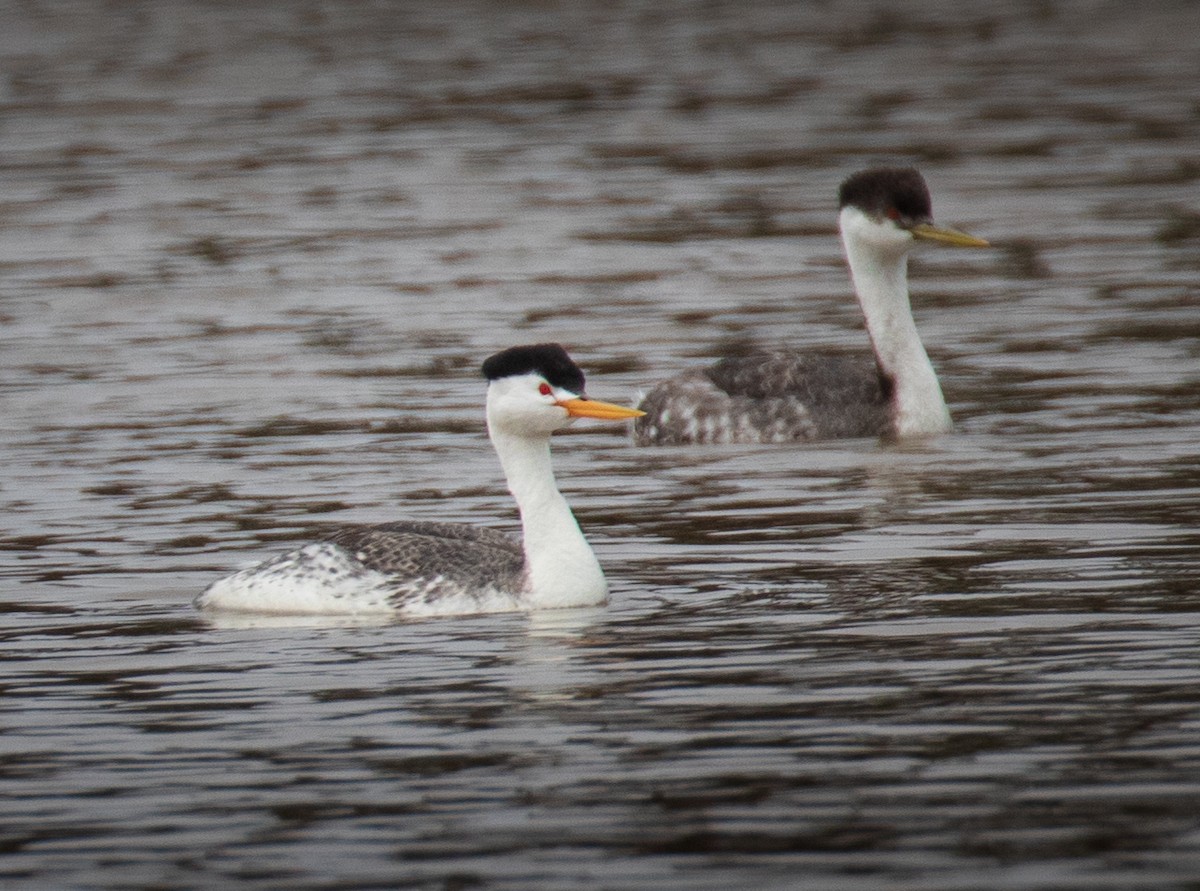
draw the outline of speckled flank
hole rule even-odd
[[[493,530],[439,523],[399,523],[380,526],[349,527],[339,530],[326,541],[310,544],[218,581],[195,600],[199,608],[285,614],[399,614],[415,616],[448,615],[523,609],[524,563],[520,544]]]
[[[800,354],[781,351],[723,360],[710,368],[688,372],[655,386],[639,405],[647,414],[635,422],[634,437],[639,445],[769,443],[884,434],[890,427],[889,389],[870,357],[836,354]]]

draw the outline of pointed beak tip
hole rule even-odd
[[[643,416],[645,412],[641,410],[584,398],[563,400],[557,404],[566,409],[570,417],[583,417],[604,420],[624,420]]]
[[[914,238],[953,246],[981,248],[990,247],[990,243],[984,239],[959,230],[927,223],[923,223],[913,226],[910,230]]]

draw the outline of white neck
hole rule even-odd
[[[910,235],[890,225],[877,223],[853,207],[845,207],[840,214],[840,230],[853,281],[879,365],[893,383],[893,431],[899,437],[940,433],[951,429],[951,420],[938,379],[921,341],[912,315],[907,282],[907,259],[912,240]]]
[[[493,429],[489,433],[521,516],[528,583],[528,604],[536,608],[572,607],[602,604],[607,596],[607,585],[599,563],[564,498],[558,490],[552,470],[549,436],[525,436]]]

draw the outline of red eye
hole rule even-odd
[[[539,393],[544,396],[550,396],[553,391],[551,387],[548,383],[543,382],[539,386]]]
[[[886,211],[886,216],[890,219],[897,222],[900,218],[900,212],[894,207],[889,207]]]

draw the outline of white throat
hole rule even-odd
[[[525,436],[495,429],[489,420],[490,435],[521,517],[528,584],[527,600],[530,607],[545,608],[587,606],[603,603],[607,596],[607,585],[599,563],[564,498],[558,490],[553,473],[548,435]]]
[[[840,211],[839,226],[853,282],[866,321],[866,325],[880,367],[893,383],[893,432],[900,437],[941,433],[951,429],[951,420],[938,379],[921,341],[912,315],[907,282],[907,256],[912,243],[912,236],[888,224],[877,223],[855,208],[849,206]]]

